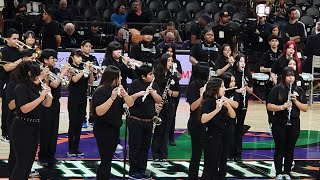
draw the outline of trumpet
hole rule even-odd
[[[68,83],[68,79],[63,78],[59,77],[59,75],[54,73],[49,70],[48,71],[49,75],[48,77],[51,82],[58,83],[59,80],[61,80],[61,85],[64,87],[68,86],[69,82]],[[48,69],[40,65],[40,70],[43,71],[47,70]]]
[[[153,83],[155,79],[154,77],[151,82],[147,88],[146,87],[146,92],[142,98],[142,102],[144,102],[148,94],[149,94],[148,89],[151,88],[152,88]]]
[[[128,67],[134,70],[137,68],[139,68],[141,65],[136,62],[134,62],[134,61],[130,59],[128,63]],[[119,56],[123,59],[126,58],[120,53],[119,52]]]
[[[42,89],[46,89],[45,85],[41,79],[39,78],[37,79],[40,81]],[[50,91],[48,94],[49,97],[53,98],[52,93]]]

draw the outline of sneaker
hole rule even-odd
[[[283,175],[282,174],[278,174],[276,177],[276,180],[283,180]]]
[[[153,162],[154,165],[161,165],[161,163],[160,159],[154,159]]]
[[[9,139],[8,135],[4,135],[6,136],[2,136],[1,140],[7,143],[9,143]]]
[[[162,166],[168,166],[169,164],[168,160],[167,159],[164,159],[160,160],[161,167]]]
[[[141,173],[137,172],[138,173],[131,174],[130,173],[128,177],[130,178],[128,179],[141,180],[143,179],[143,175]]]
[[[283,176],[285,180],[291,180],[291,178],[288,174],[284,174]]]
[[[68,156],[71,157],[76,157],[77,155],[75,151],[73,150],[69,150],[67,153]]]
[[[116,152],[118,154],[123,152],[123,146],[122,148],[121,144],[118,144],[116,148],[115,154]]]
[[[29,175],[29,177],[34,178],[40,177],[39,172],[35,170],[32,170]]]
[[[78,150],[75,151],[77,157],[78,156],[79,157],[80,156],[84,156],[84,153]]]
[[[48,167],[49,165],[48,161],[42,160],[38,160],[37,164],[43,167]]]
[[[170,146],[176,146],[176,142],[174,140],[170,140],[169,143]]]
[[[150,172],[148,173],[145,172],[147,171],[142,171],[141,173],[143,177],[143,179],[151,179]]]
[[[82,128],[88,128],[87,122],[83,122],[82,124]]]

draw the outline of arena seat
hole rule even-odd
[[[209,14],[213,14],[218,11],[219,11],[218,5],[214,2],[208,2],[210,3],[206,3],[204,7],[204,10],[208,12]]]
[[[190,16],[188,11],[183,9],[181,10],[178,12],[177,12],[176,16],[176,20],[180,23],[184,23],[188,22],[191,18],[191,16]]]

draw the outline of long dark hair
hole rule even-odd
[[[196,87],[200,89],[200,88],[204,86],[204,84],[208,81],[209,73],[209,67],[204,65],[202,65],[198,64],[194,66],[193,71],[193,79],[194,77],[193,81],[190,81],[189,84],[190,85],[192,82],[196,83]],[[186,91],[188,94],[189,89],[189,85],[188,87]]]
[[[112,84],[114,80],[119,79],[121,71],[120,70],[118,67],[111,65],[109,65],[105,70],[102,75],[101,80],[99,86],[107,87],[108,86],[112,87]]]
[[[14,78],[17,82],[22,83],[27,83],[25,84],[33,83],[34,80],[36,80],[35,78],[40,75],[40,66],[37,62],[29,61],[21,61],[23,62],[19,63],[14,71]]]
[[[223,81],[221,80],[223,79],[217,78],[210,78],[206,86],[206,89],[203,95],[203,99],[205,100],[206,99],[216,99],[217,94],[218,95],[220,87],[221,87]]]
[[[116,65],[112,63],[114,58],[112,56],[112,52],[118,50],[122,50],[122,47],[120,43],[116,41],[113,41],[109,43],[106,49],[105,54],[104,60],[106,61],[106,60],[110,61],[108,63],[108,65]]]
[[[163,54],[159,60],[157,62],[155,68],[155,73],[156,79],[157,77],[160,81],[164,79],[165,74],[165,70],[167,67],[167,62],[168,58],[172,57],[170,56],[166,53],[164,54]]]
[[[234,65],[232,67],[232,71],[236,72],[240,71],[238,70],[239,64],[239,62],[242,57],[246,60],[245,61],[246,65],[244,69],[245,73],[245,76],[249,77],[247,76],[251,75],[249,71],[248,65],[247,63],[247,59],[245,55],[244,54],[240,54],[236,56],[235,59]]]
[[[162,50],[162,54],[166,53],[169,48],[173,49],[172,50],[172,54],[173,53],[172,57],[175,62],[176,58],[176,50],[174,46],[170,43],[166,43],[163,48]]]
[[[295,75],[295,70],[291,67],[287,66],[287,68],[286,66],[282,72],[281,76],[281,80],[279,84],[277,85],[281,87],[281,89],[278,95],[278,99],[279,101],[283,101],[286,100],[287,96],[287,91],[286,89],[287,87],[285,83],[285,80],[287,76],[293,76],[297,77]],[[296,92],[298,89],[296,84],[296,80],[295,80],[292,85],[292,93],[295,89]]]
[[[229,86],[231,81],[231,77],[233,77],[233,74],[230,72],[224,72],[221,76],[221,78],[224,82],[224,86],[227,88],[231,88]]]
[[[73,64],[73,57],[76,56],[82,57],[83,53],[82,53],[81,49],[76,49],[72,51],[69,57],[68,62],[69,64]]]

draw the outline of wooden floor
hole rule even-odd
[[[250,101],[249,103],[248,112],[246,117],[245,124],[249,125],[251,126],[250,131],[265,132],[270,131],[268,125],[267,120],[267,116],[264,103],[263,105],[260,101]],[[307,110],[309,111],[301,114],[301,130],[320,130],[320,102],[314,102],[312,110]],[[189,116],[189,107],[188,103],[186,103],[184,97],[180,102],[178,109],[176,123],[176,128],[185,129],[187,128],[187,123]],[[68,130],[68,123],[67,98],[63,96],[60,101],[61,105],[60,122],[59,133],[66,133]],[[8,155],[9,144],[2,141],[0,141],[0,159],[7,159]],[[89,130],[92,128],[90,127],[84,130]]]

